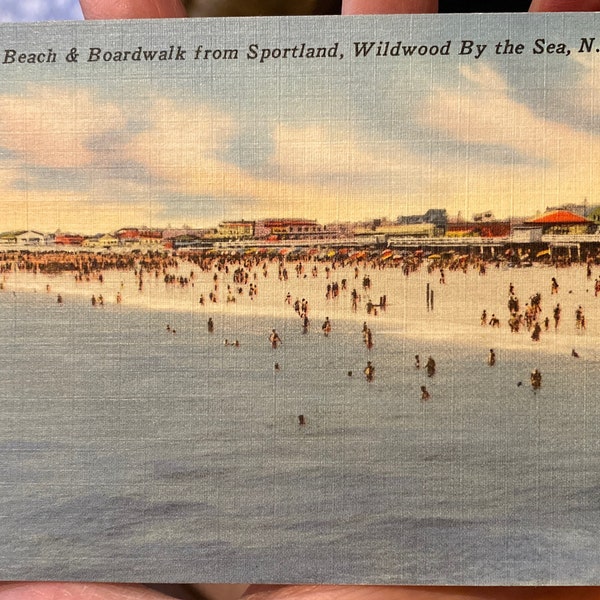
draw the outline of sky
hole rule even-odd
[[[350,59],[326,61],[275,61],[261,65],[248,60],[156,65],[84,64],[25,70],[4,68],[0,95],[0,228],[75,231],[89,234],[110,231],[127,226],[215,227],[221,220],[290,217],[315,219],[324,224],[421,214],[430,208],[446,208],[450,215],[470,216],[490,209],[497,217],[532,216],[551,206],[568,203],[600,204],[600,142],[598,57],[574,52],[569,57],[506,57],[490,54],[479,58]],[[124,42],[121,29],[92,40],[119,41],[135,49],[140,37]],[[159,31],[150,47],[165,47],[174,40],[170,31]],[[210,40],[191,28],[182,38],[185,47],[196,47],[199,37]],[[344,42],[343,49],[349,53],[353,45]]]
[[[0,4],[0,22],[44,21],[51,20],[68,20],[81,19],[82,15],[78,0],[3,0]]]

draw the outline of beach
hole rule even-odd
[[[76,283],[73,273],[5,272],[0,300],[4,418],[0,428],[2,498],[0,512],[16,539],[0,542],[0,557],[14,551],[50,565],[39,577],[50,577],[60,554],[64,576],[102,580],[110,562],[111,576],[150,581],[158,568],[182,581],[200,580],[204,572],[233,581],[315,582],[335,572],[341,583],[586,583],[598,579],[597,519],[598,453],[597,363],[598,307],[586,266],[514,268],[489,266],[485,275],[446,269],[444,284],[437,268],[428,273],[426,260],[406,277],[401,268],[319,262],[296,273],[297,261],[286,262],[287,278],[279,278],[279,260],[258,262],[236,292],[233,262],[228,273],[212,259],[209,270],[181,259],[165,273],[189,282],[164,283],[164,273],[142,272],[142,290],[135,269],[104,270]],[[507,322],[510,283],[523,305],[540,291],[543,319],[559,301],[564,310],[557,330],[542,331],[537,343],[526,329],[511,334]],[[308,300],[308,331],[294,308],[295,299]],[[500,318],[500,328],[480,324],[482,309]],[[532,390],[529,373],[536,367],[543,373],[540,390]],[[585,308],[586,329],[576,328],[575,312],[580,304]],[[367,299],[377,304],[385,294],[387,307],[367,315]],[[429,355],[435,358],[437,372],[429,378],[424,367]],[[28,573],[7,563],[6,572],[17,580]],[[372,330],[373,346],[367,349],[363,335],[363,322]],[[327,300],[327,284],[339,282],[339,296]],[[369,360],[376,369],[370,384],[362,371]],[[354,313],[350,296],[355,286],[361,298]],[[282,342],[274,349],[268,337],[275,328]],[[428,311],[425,293],[428,282],[435,295]],[[497,353],[494,367],[487,364],[490,347]],[[327,316],[332,324],[327,337],[321,327]],[[551,294],[551,277],[560,283],[558,294]],[[217,302],[209,301],[217,274]],[[235,302],[227,302],[227,285],[234,289]],[[420,387],[426,386],[431,399],[422,401]],[[371,279],[370,291],[362,288],[365,275]],[[105,299],[92,307],[91,295]],[[44,527],[28,528],[28,519]],[[249,297],[250,283],[259,291]],[[89,538],[97,540],[90,555]]]
[[[139,275],[132,270],[102,270],[102,281],[98,281],[98,273],[88,275],[88,280],[76,282],[73,273],[45,274],[20,270],[2,275],[5,291],[89,299],[101,296],[107,305],[116,304],[118,295],[125,306],[192,314],[199,318],[227,314],[293,319],[298,316],[293,309],[294,301],[305,298],[310,305],[311,329],[317,329],[328,315],[334,321],[369,322],[380,334],[420,339],[450,340],[456,345],[468,340],[469,345],[495,346],[507,349],[531,348],[550,353],[570,352],[574,348],[585,348],[589,358],[596,357],[595,341],[600,335],[600,297],[595,296],[594,281],[600,274],[600,266],[587,273],[587,265],[582,263],[560,268],[540,263],[528,268],[510,268],[507,262],[488,264],[483,276],[475,263],[462,270],[450,270],[442,265],[445,282],[441,282],[439,261],[422,261],[414,272],[404,275],[401,263],[395,266],[375,261],[330,262],[326,260],[282,262],[280,258],[226,257],[221,260],[207,259],[207,270],[200,270],[194,262],[182,260],[161,270],[148,270],[142,275],[143,287],[139,290]],[[519,300],[521,314],[535,294],[541,294],[541,312],[536,319],[543,325],[539,342],[530,343],[531,328],[521,327],[519,333],[510,335],[508,302],[511,286]],[[244,263],[249,264],[246,282],[235,284],[234,271]],[[585,329],[577,329],[575,315],[581,305],[586,315]],[[335,298],[327,298],[327,284],[339,283],[341,290]],[[368,302],[378,305],[383,295],[387,305],[369,314],[366,309]],[[554,327],[553,311],[558,303],[561,307],[560,327]],[[357,309],[352,311],[352,289],[358,294]],[[493,315],[498,315],[498,328],[487,327]],[[551,293],[551,278],[560,282],[557,293]],[[371,281],[369,290],[362,286],[365,276]],[[480,323],[483,310],[487,316],[485,327]],[[287,272],[286,279],[281,278],[281,264]],[[175,280],[165,284],[166,272]],[[546,317],[551,321],[549,329],[543,326]],[[255,287],[257,293],[249,295],[250,287]],[[299,264],[303,269],[300,274],[295,271]],[[428,290],[432,301],[427,303]]]

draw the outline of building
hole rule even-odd
[[[597,224],[600,224],[600,206],[593,206],[586,215],[584,215],[588,220],[592,221]]]
[[[428,210],[422,215],[401,216],[397,218],[397,223],[401,225],[432,224],[436,227],[436,235],[444,235],[448,221],[448,217],[446,209],[439,209],[435,208]]]
[[[139,229],[135,228],[122,228],[115,232],[114,236],[115,235],[121,244],[128,245],[138,243],[139,239]]]
[[[323,227],[314,220],[300,219],[268,219],[255,222],[254,237],[258,239],[285,240],[291,240],[321,238],[326,237],[326,233]]]
[[[157,246],[161,244],[163,240],[162,230],[157,230],[143,229],[139,231],[139,244],[146,246]]]
[[[523,225],[528,227],[540,229],[543,235],[577,235],[594,233],[597,227],[594,222],[580,215],[570,211],[558,209],[548,212],[536,218],[525,221]]]
[[[159,246],[162,242],[163,235],[162,230],[145,228],[123,228],[114,233],[121,244],[126,245],[132,245]]]
[[[182,235],[171,237],[163,241],[163,246],[168,249],[178,250],[179,249],[201,249],[212,248],[214,241],[203,236],[184,234]]]
[[[86,239],[82,244],[84,247],[97,248],[112,248],[119,245],[119,239],[116,237],[109,234],[99,234]]]
[[[240,221],[224,221],[218,225],[217,235],[221,238],[226,239],[248,239],[253,237],[255,232],[255,221],[248,221],[242,220]]]
[[[71,246],[81,246],[86,238],[78,234],[57,233],[54,238],[54,242],[56,245]]]
[[[358,227],[354,229],[354,235],[362,237],[376,235],[395,237],[418,237],[429,238],[439,236],[440,233],[435,224],[426,222],[401,224],[387,221],[381,221],[376,225],[365,227]]]
[[[21,231],[8,232],[0,234],[0,244],[11,244],[29,246],[33,245],[36,246],[42,245],[46,243],[46,239],[44,234],[29,230],[19,230]]]

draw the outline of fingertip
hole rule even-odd
[[[530,7],[530,12],[591,12],[600,10],[600,0],[532,0]]]
[[[50,600],[168,600],[167,596],[141,585],[129,584],[105,584],[83,583],[41,582],[14,582],[14,583],[0,583],[0,600]]]
[[[120,0],[111,2],[106,0],[80,0],[80,4],[82,9],[83,14],[86,19],[120,19],[143,18],[178,18],[187,16],[187,13],[181,1],[182,0]]]
[[[434,13],[438,12],[438,0],[343,0],[342,7],[342,14],[348,15],[369,14],[401,14],[424,13]]]

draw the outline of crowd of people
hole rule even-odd
[[[396,306],[404,300],[396,295],[402,282],[420,274],[427,279],[427,310],[433,310],[431,286],[437,285],[439,294],[453,285],[448,273],[474,274],[478,277],[489,277],[490,269],[499,268],[499,261],[485,261],[479,256],[430,260],[419,253],[404,253],[391,260],[376,253],[324,257],[308,251],[298,256],[279,254],[205,251],[128,253],[58,252],[7,251],[0,253],[0,273],[2,289],[25,275],[44,280],[46,293],[55,292],[58,304],[65,304],[73,293],[81,294],[87,289],[94,290],[89,296],[93,307],[130,302],[145,293],[145,285],[151,281],[152,289],[181,290],[195,297],[200,308],[209,313],[208,332],[214,332],[214,320],[226,304],[253,304],[264,290],[272,304],[271,313],[280,312],[273,299],[273,289],[300,322],[299,330],[304,336],[310,332],[314,307],[316,316],[332,309],[338,319],[356,320],[356,313],[366,316],[362,329],[362,344],[368,358],[364,373],[367,382],[374,383],[376,369],[372,351],[375,346],[374,323],[388,310],[389,300]],[[507,290],[506,315],[483,308],[479,317],[480,326],[503,331],[506,325],[513,335],[526,330],[532,343],[539,343],[545,335],[565,327],[560,299],[565,293],[559,283],[557,274],[549,275],[547,295],[541,291],[534,291],[523,304],[515,285],[511,282]],[[578,304],[573,316],[573,331],[585,332],[587,325],[583,304]],[[325,339],[335,336],[335,320],[328,315],[321,319],[320,331]],[[267,338],[273,350],[279,349],[283,341],[274,327]],[[431,379],[436,373],[436,361],[430,356],[423,365],[426,376]],[[497,361],[496,350],[490,349],[487,359],[488,366],[493,367]],[[541,376],[532,377],[531,384],[534,389],[541,388]],[[421,389],[421,400],[431,400],[431,391]],[[238,335],[231,338],[227,345],[239,347]],[[592,264],[586,264],[586,279],[592,278]],[[421,358],[416,354],[414,367],[421,369]]]

